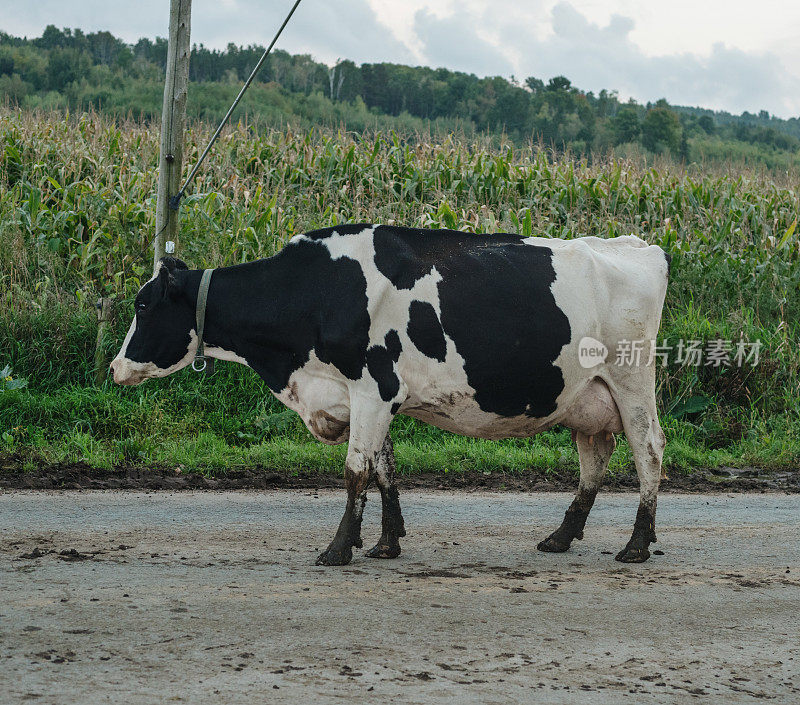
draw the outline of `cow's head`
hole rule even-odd
[[[126,385],[136,385],[149,378],[166,376],[190,364],[197,350],[197,340],[194,302],[189,300],[185,292],[188,265],[170,256],[160,260],[154,277],[141,288],[134,301],[135,316],[120,351],[110,366],[116,383]]]

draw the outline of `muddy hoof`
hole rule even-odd
[[[398,557],[401,552],[401,547],[399,545],[387,545],[379,543],[365,553],[365,557],[373,558],[392,559]]]
[[[615,560],[626,563],[641,563],[647,561],[651,555],[647,547],[634,547],[628,546],[616,555]]]
[[[333,566],[342,565],[346,565],[350,563],[352,559],[352,549],[348,547],[346,548],[340,548],[331,546],[318,557],[316,561],[316,565]]]
[[[564,552],[569,549],[571,542],[563,540],[553,534],[546,539],[540,542],[537,547],[539,551],[548,552]]]

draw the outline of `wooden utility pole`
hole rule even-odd
[[[164,245],[166,241],[177,239],[179,212],[170,210],[170,197],[178,193],[181,179],[189,72],[191,8],[191,0],[170,0],[170,21],[165,84],[162,113],[156,220],[156,236],[154,246],[154,267],[164,254]]]
[[[108,362],[105,353],[105,340],[108,327],[111,321],[112,301],[109,297],[101,297],[96,304],[98,323],[95,352],[95,381],[97,386],[101,386],[104,382],[107,376],[108,370]]]

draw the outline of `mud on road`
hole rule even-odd
[[[583,540],[565,554],[539,554],[535,544],[558,524],[571,497],[565,493],[405,492],[402,497],[408,532],[400,559],[371,561],[358,549],[350,566],[324,569],[313,564],[340,519],[344,498],[339,491],[250,492],[7,492],[0,497],[0,701],[14,703],[254,703],[389,703],[523,703],[800,702],[800,496],[785,494],[663,495],[659,506],[658,554],[641,566],[616,564],[612,557],[629,536],[639,497],[626,493],[600,495]],[[364,541],[367,549],[379,534],[379,502],[371,496],[365,512]]]
[[[42,466],[32,471],[24,471],[22,457],[0,456],[0,489],[183,490],[308,489],[342,488],[345,484],[342,476],[326,471],[309,469],[293,472],[261,468],[237,469],[208,474],[169,467],[122,465],[109,469],[92,468],[84,463],[67,463]],[[506,492],[541,492],[574,491],[578,483],[578,473],[567,470],[547,472],[532,468],[524,472],[483,472],[474,470],[445,473],[415,473],[397,475],[400,489],[437,490],[476,490]],[[750,467],[719,467],[712,469],[697,468],[690,473],[674,471],[661,484],[661,492],[700,492],[705,493],[778,491],[800,493],[800,467],[773,471]],[[638,476],[631,469],[606,475],[603,485],[604,491],[638,491]]]

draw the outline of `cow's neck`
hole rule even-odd
[[[278,392],[285,386],[296,359],[292,342],[308,335],[312,323],[310,313],[303,309],[302,298],[295,291],[301,284],[288,278],[272,259],[237,266],[214,269],[206,309],[205,330],[206,356],[242,363],[254,369],[274,391]],[[196,304],[202,270],[189,272],[188,296],[192,304]]]

